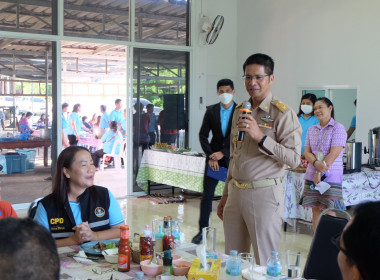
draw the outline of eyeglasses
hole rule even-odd
[[[271,75],[257,75],[253,76],[247,75],[243,75],[242,77],[245,82],[249,82],[254,81],[261,82],[263,81],[265,77],[269,76]]]
[[[339,251],[341,251],[348,257],[352,259],[350,255],[345,249],[341,248],[340,243],[340,241],[342,233],[340,233],[331,238],[331,241],[339,253]]]

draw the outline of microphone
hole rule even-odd
[[[241,114],[244,115],[248,114],[252,112],[250,109],[251,109],[251,103],[247,101],[245,102],[244,102],[241,109],[239,110],[243,113]],[[243,142],[245,133],[244,131],[239,131],[238,138],[238,142]],[[245,117],[243,116],[241,116],[241,119],[245,119]]]

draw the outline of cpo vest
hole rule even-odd
[[[79,196],[79,200],[81,211],[82,222],[88,221],[90,228],[94,231],[98,231],[105,230],[110,228],[109,221],[109,211],[110,202],[108,189],[100,186],[94,186],[87,188],[83,194]],[[64,204],[64,209],[59,210],[56,204],[56,200],[54,198],[52,193],[40,201],[44,207],[47,213],[50,231],[55,239],[65,238],[74,235],[75,231],[71,229],[76,225],[74,217],[68,199]],[[96,201],[94,200],[93,195],[96,194]]]

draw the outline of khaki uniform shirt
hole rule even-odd
[[[295,112],[280,101],[273,97],[272,92],[267,95],[258,108],[253,109],[251,114],[255,119],[261,129],[266,136],[263,147],[272,153],[271,155],[257,145],[259,144],[251,138],[248,133],[245,133],[244,142],[237,142],[238,132],[237,123],[241,114],[240,110],[241,104],[236,107],[233,117],[232,123],[231,134],[230,161],[227,178],[223,194],[228,195],[228,183],[232,178],[236,180],[240,183],[245,182],[250,182],[274,178],[282,178],[284,174],[284,169],[288,166],[294,168],[299,165],[301,157],[301,137],[302,129]]]

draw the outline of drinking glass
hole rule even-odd
[[[206,253],[206,258],[213,259],[217,259],[217,255],[215,250],[216,232],[216,228],[208,227],[206,227],[202,229],[202,235],[203,243],[205,247]]]
[[[244,272],[244,270],[248,269],[249,273],[249,280],[254,279],[253,272],[254,274],[254,255],[251,253],[240,253],[239,255],[241,259],[242,263],[242,272]],[[244,273],[245,276],[248,276],[248,274]]]
[[[287,268],[286,274],[289,280],[290,279],[294,279],[300,277],[300,266],[301,252],[291,251],[292,250],[287,250],[286,253],[286,270]]]

